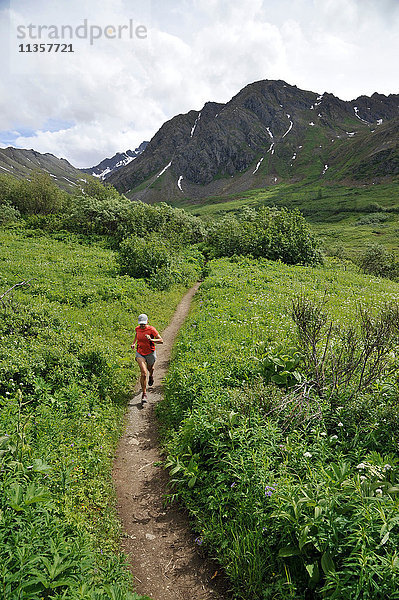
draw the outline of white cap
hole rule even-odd
[[[138,318],[138,324],[147,324],[148,322],[148,316],[145,314],[140,314]]]

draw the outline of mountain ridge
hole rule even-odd
[[[114,171],[128,164],[143,152],[148,144],[148,141],[144,141],[134,150],[127,150],[124,152],[117,152],[112,157],[106,158],[96,165],[92,167],[79,169],[83,172],[103,180],[107,179]]]
[[[396,127],[390,130],[392,122],[399,117],[399,94],[386,95],[376,93],[369,97],[364,95],[347,102],[327,92],[319,94],[290,85],[282,80],[263,80],[246,85],[227,103],[206,102],[201,111],[192,110],[176,116],[164,123],[148,144],[145,150],[136,160],[110,176],[107,181],[132,198],[152,202],[177,200],[184,197],[196,200],[212,195],[225,195],[257,187],[268,186],[283,181],[296,182],[307,178],[340,181],[364,179],[370,183],[376,178],[393,177],[399,173],[396,164],[399,148]],[[361,148],[362,166],[356,162],[352,147],[359,151],[360,141],[367,145]],[[384,143],[379,131],[382,125],[385,132]]]
[[[72,166],[66,159],[57,157],[50,153],[41,153],[32,149],[21,149],[10,146],[6,148],[0,148],[0,174],[6,175],[10,175],[19,179],[30,179],[33,171],[39,169],[47,173],[61,189],[71,192],[82,186],[80,182],[85,181],[85,174],[80,170]]]

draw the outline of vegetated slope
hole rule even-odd
[[[131,197],[153,202],[163,199],[175,203],[188,198],[194,201],[211,196],[224,196],[254,188],[274,185],[282,181],[368,181],[397,175],[399,95],[374,95],[370,97],[362,96],[352,101],[343,101],[328,92],[320,95],[314,92],[301,90],[282,81],[265,80],[248,85],[226,104],[207,102],[202,110],[176,116],[161,127],[140,157],[109,177],[109,182]]]
[[[114,253],[100,246],[79,243],[80,238],[63,233],[59,240],[31,231],[17,232],[2,230],[0,234],[0,294],[22,281],[31,280],[29,286],[18,287],[2,298],[0,306],[0,451],[2,459],[2,475],[0,483],[0,507],[2,517],[0,531],[0,562],[3,566],[2,593],[3,600],[68,597],[72,600],[108,600],[122,597],[127,600],[139,600],[139,596],[131,593],[131,581],[118,550],[119,526],[114,508],[114,494],[111,482],[111,468],[115,449],[122,427],[126,400],[135,383],[138,372],[130,346],[138,314],[145,310],[161,329],[166,326],[184,291],[180,285],[164,293],[150,289],[143,280],[117,275]]]
[[[196,305],[177,342],[174,360],[166,380],[166,398],[159,412],[167,431],[166,440],[167,463],[175,485],[173,492],[187,505],[196,522],[199,543],[219,558],[233,584],[237,597],[245,600],[334,597],[373,600],[377,597],[396,597],[397,587],[398,445],[398,381],[394,374],[398,359],[398,336],[389,324],[389,315],[397,314],[398,283],[360,275],[353,267],[344,272],[339,260],[318,268],[288,266],[271,262],[236,258],[210,262],[209,275],[202,284]],[[300,339],[291,315],[293,299],[300,297],[309,328]],[[315,350],[323,371],[312,372],[311,339],[316,334]],[[373,351],[368,342],[381,330],[392,332]],[[377,354],[386,356],[386,369],[374,380]],[[362,351],[370,352],[373,364],[354,366]],[[324,396],[315,392],[322,381]]]
[[[0,173],[11,175],[19,179],[30,179],[32,172],[39,169],[48,173],[59,187],[69,192],[75,191],[80,188],[82,183],[86,178],[82,171],[74,167],[65,159],[60,159],[49,153],[42,154],[34,150],[20,149],[9,147],[4,149],[0,149]]]
[[[128,150],[122,153],[120,151],[110,158],[106,158],[93,167],[81,169],[81,171],[104,180],[108,178],[113,172],[126,165],[139,156],[145,149],[149,142],[144,141],[134,150]]]

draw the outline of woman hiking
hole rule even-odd
[[[140,314],[138,318],[138,325],[135,329],[135,337],[131,346],[133,350],[137,341],[136,355],[135,358],[139,365],[141,374],[140,375],[140,382],[142,391],[142,395],[141,399],[142,403],[147,402],[147,395],[146,391],[147,385],[147,373],[149,373],[148,386],[151,387],[154,381],[153,376],[154,365],[156,360],[155,344],[163,344],[163,339],[155,328],[148,324],[148,316],[145,314]]]

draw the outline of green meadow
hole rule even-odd
[[[160,331],[167,325],[184,290],[184,286],[175,286],[168,291],[154,291],[143,281],[118,274],[114,252],[96,243],[88,244],[74,236],[51,237],[39,231],[2,230],[0,234],[0,289],[2,294],[16,284],[30,281],[2,297],[0,308],[0,367],[1,437],[0,584],[3,598],[8,600],[65,599],[140,599],[133,591],[131,579],[119,550],[120,529],[116,514],[111,472],[115,448],[122,432],[126,402],[132,392],[138,373],[130,346],[138,314],[146,310]]]
[[[399,427],[397,366],[399,284],[359,274],[356,268],[332,259],[318,267],[287,266],[279,262],[234,258],[212,261],[190,317],[177,341],[174,360],[166,378],[166,396],[158,411],[163,426],[166,461],[172,480],[170,497],[184,503],[192,515],[198,543],[221,562],[233,586],[234,597],[246,600],[328,598],[353,599],[398,598],[398,457]],[[386,328],[387,360],[378,376],[367,383],[358,370],[377,369],[376,356],[383,352],[381,340],[370,354],[371,366],[359,357],[378,332],[389,304],[397,321],[389,342]],[[299,298],[309,313],[304,315],[310,329],[320,327],[315,347],[307,354],[305,338],[301,338],[292,311]],[[314,351],[323,370],[323,388],[317,391],[317,370],[311,359]],[[350,341],[351,335],[356,341],[354,354]]]
[[[124,416],[138,373],[130,346],[138,313],[146,312],[160,331],[167,325],[186,288],[201,277],[203,281],[189,318],[180,333],[166,379],[165,398],[158,408],[165,464],[170,474],[170,491],[165,501],[179,501],[190,513],[198,547],[218,560],[230,583],[233,597],[242,600],[314,600],[318,598],[349,600],[397,599],[399,565],[398,472],[399,415],[398,402],[399,293],[397,251],[397,182],[364,188],[314,184],[280,185],[186,207],[190,212],[162,203],[157,207],[131,201],[93,180],[74,197],[61,193],[45,173],[27,183],[0,177],[0,435],[0,584],[5,600],[139,600],[119,548],[120,534],[111,475],[114,452],[123,430]],[[393,277],[389,279],[361,273],[358,260],[368,244],[377,242],[365,271]]]
[[[205,204],[182,203],[178,205],[195,215],[200,216],[206,221],[211,221],[227,213],[236,213],[248,206],[257,209],[263,206],[274,206],[300,210],[310,224],[315,234],[319,237],[323,247],[327,253],[345,252],[348,257],[356,257],[364,248],[366,244],[379,243],[397,252],[399,237],[399,186],[397,182],[383,184],[352,187],[342,185],[309,183],[305,182],[294,184],[278,184],[269,188],[253,190],[227,198],[219,197],[208,199]]]

